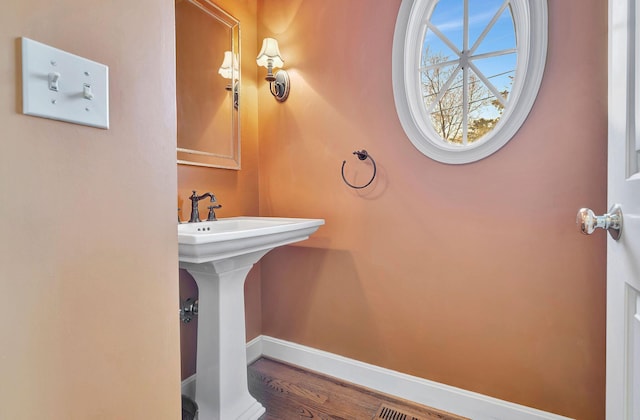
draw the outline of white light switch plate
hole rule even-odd
[[[108,90],[108,67],[104,65],[23,37],[22,44],[23,113],[30,115],[107,129],[109,125]]]

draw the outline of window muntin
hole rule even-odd
[[[515,33],[509,0],[485,0],[481,2],[466,0],[439,0],[427,22],[423,41],[419,71],[420,82],[424,97],[425,111],[437,134],[446,142],[465,145],[481,138],[495,128],[507,103],[515,71],[517,54]]]
[[[399,13],[394,40],[393,71],[394,95],[399,117],[410,139],[419,150],[428,156],[447,163],[465,163],[480,159],[494,152],[504,145],[518,129],[526,117],[535,99],[543,72],[546,54],[546,0],[403,0]]]

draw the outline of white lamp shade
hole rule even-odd
[[[262,48],[256,59],[258,66],[268,67],[268,61],[272,59],[272,68],[280,68],[283,66],[284,62],[281,56],[278,45],[277,40],[270,38],[265,38],[263,41]]]
[[[218,71],[219,74],[224,78],[231,79],[233,70],[232,67],[232,53],[229,51],[225,51],[224,56],[224,58],[221,66]]]
[[[219,68],[218,72],[223,78],[230,79],[235,78],[233,79],[238,79],[238,65],[237,60],[234,56],[231,51],[225,51],[224,56],[223,62],[220,68]]]

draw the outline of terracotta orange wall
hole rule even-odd
[[[288,102],[278,103],[264,90],[259,90],[260,176],[260,210],[262,215],[326,218],[326,224],[308,242],[271,251],[262,261],[262,333],[377,365],[521,404],[580,419],[604,418],[605,334],[605,234],[587,238],[577,232],[574,221],[577,209],[588,204],[606,211],[606,93],[607,51],[606,2],[595,0],[549,1],[549,45],[547,66],[540,92],[529,118],[510,143],[488,159],[457,167],[437,163],[420,154],[405,136],[395,112],[391,81],[391,54],[395,20],[400,1],[339,0],[311,1],[259,0],[258,35],[277,37],[292,82]],[[344,159],[353,182],[364,182],[372,169],[350,153],[365,148],[378,162],[378,176],[372,186],[359,192],[346,187],[339,174]]]
[[[179,330],[175,310],[178,297],[175,210],[176,173],[175,164],[175,90],[173,4],[171,0],[112,1],[100,2],[24,0],[4,2],[0,22],[0,140],[2,151],[0,155],[0,327],[0,419],[177,419],[180,414]],[[110,77],[110,130],[104,130],[21,115],[18,39],[22,35],[108,65]]]
[[[258,115],[256,86],[257,68],[255,61],[258,51],[256,30],[257,12],[256,0],[215,0],[216,4],[241,21],[241,97],[240,102],[241,148],[241,171],[234,170],[178,165],[178,189],[177,200],[182,220],[188,220],[190,215],[190,197],[192,189],[201,193],[211,190],[216,196],[218,201],[223,207],[215,212],[220,217],[227,217],[259,214],[258,201]],[[249,274],[245,284],[247,341],[259,335],[261,330],[260,283],[260,269],[257,265]],[[195,356],[197,321],[181,326],[182,374],[183,379],[195,373]],[[180,294],[182,299],[197,297],[197,287],[188,272],[180,271]],[[200,213],[206,215],[206,206],[203,202],[200,207]]]

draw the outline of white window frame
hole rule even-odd
[[[397,19],[394,36],[392,60],[392,75],[394,98],[398,115],[405,132],[415,147],[425,155],[437,161],[450,164],[465,164],[485,158],[503,147],[514,135],[525,121],[535,101],[541,83],[546,61],[548,32],[547,0],[509,0],[513,17],[517,42],[517,57],[514,81],[507,104],[499,121],[492,131],[476,141],[462,145],[447,143],[436,131],[426,113],[421,91],[420,70],[420,61],[427,22],[439,0],[402,0]]]

